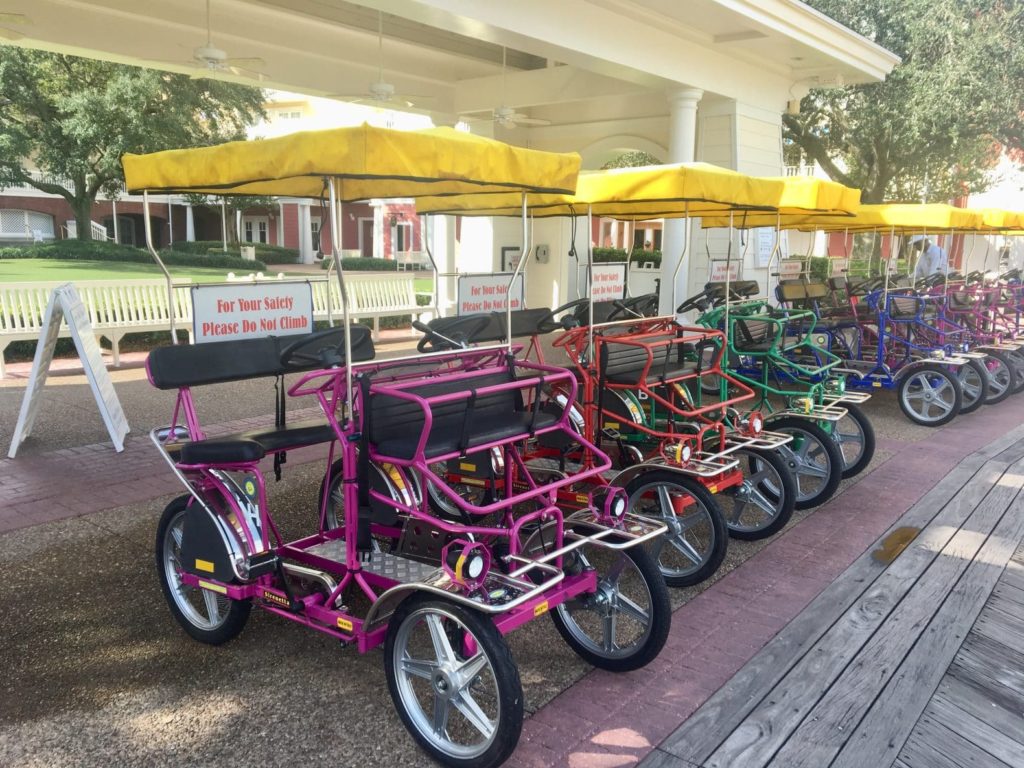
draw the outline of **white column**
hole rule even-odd
[[[683,88],[667,94],[670,107],[670,134],[668,163],[693,162],[695,158],[697,115],[698,104],[703,95],[703,91],[695,88]],[[687,225],[680,219],[666,219],[664,228],[662,243],[661,287],[660,314],[674,314],[672,278],[683,251],[683,236]],[[688,270],[686,264],[679,270],[675,295],[680,302],[688,296]],[[693,256],[688,253],[687,260]]]
[[[195,229],[193,208],[190,203],[186,203],[186,242],[195,242]]]
[[[384,229],[385,225],[384,216],[384,205],[381,201],[376,201],[373,207],[374,220],[373,227],[373,258],[381,259],[385,257],[384,252]]]
[[[114,242],[120,245],[120,235],[117,210],[116,199],[111,199],[112,207],[112,212],[114,236]]]
[[[283,202],[278,202],[279,210],[277,221],[277,237],[276,244],[279,246],[284,246],[284,222],[285,210]]]
[[[171,197],[167,196],[168,216],[168,227],[169,231],[168,240],[169,245],[173,245],[174,240],[173,227],[173,207]]]
[[[298,243],[300,262],[304,264],[314,264],[315,256],[312,245],[310,206],[308,202],[299,202],[297,207],[298,209]]]

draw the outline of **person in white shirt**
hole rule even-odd
[[[945,250],[933,243],[926,237],[922,235],[917,235],[912,238],[910,242],[912,249],[920,253],[914,272],[914,280],[916,281],[937,273],[945,274],[948,270],[948,256]]]

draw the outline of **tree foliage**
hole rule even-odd
[[[1018,0],[807,0],[812,6],[903,58],[885,82],[814,91],[802,100],[800,115],[784,115],[784,136],[789,143],[788,158],[798,155],[817,161],[834,180],[862,189],[864,201],[901,200],[943,201],[986,187],[986,172],[1004,151],[1020,150],[1024,141],[1024,4]]]
[[[659,160],[649,153],[639,150],[632,150],[622,154],[606,163],[601,168],[606,169],[636,167],[661,164]]]
[[[263,117],[264,94],[261,89],[93,60],[0,45],[0,182],[27,184],[48,193],[63,196],[75,210],[79,238],[90,237],[91,207],[100,191],[114,196],[123,177],[120,160],[122,154],[151,152],[171,148],[203,146],[244,137],[244,129]],[[28,172],[33,166],[49,177],[45,182],[33,178]]]

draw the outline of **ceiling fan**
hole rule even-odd
[[[30,19],[27,15],[19,13],[0,13],[0,25],[28,25],[32,23]],[[20,32],[7,26],[0,26],[0,39],[12,41],[23,39],[24,35]]]
[[[514,108],[503,104],[491,110],[490,118],[461,118],[462,122],[468,123],[489,121],[504,128],[513,128],[519,126],[544,126],[552,124],[549,120],[534,118],[522,113],[517,112]],[[507,92],[506,86],[507,72],[507,48],[502,46],[502,85],[501,92],[503,101]]]
[[[257,69],[265,65],[264,59],[257,57],[230,57],[227,52],[213,44],[211,28],[211,0],[206,0],[206,42],[192,50],[192,60],[185,62],[163,62],[168,63],[183,64],[194,67],[197,71],[191,75],[192,80],[209,77],[211,73],[222,72],[255,79],[259,81],[266,79],[267,75]]]
[[[417,102],[430,101],[432,97],[420,95],[407,95],[397,93],[394,84],[384,81],[383,54],[383,12],[378,11],[378,77],[377,81],[370,83],[366,91],[356,94],[342,94],[336,93],[328,94],[327,98],[335,99],[355,103],[390,103],[409,108],[414,107]]]

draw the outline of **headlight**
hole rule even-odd
[[[590,503],[599,521],[605,524],[614,524],[622,520],[627,510],[627,501],[624,489],[617,486],[601,486],[590,492]]]
[[[456,583],[468,587],[473,588],[480,585],[484,580],[490,567],[490,552],[480,543],[457,539],[445,545],[442,555],[442,566],[447,575]]]

